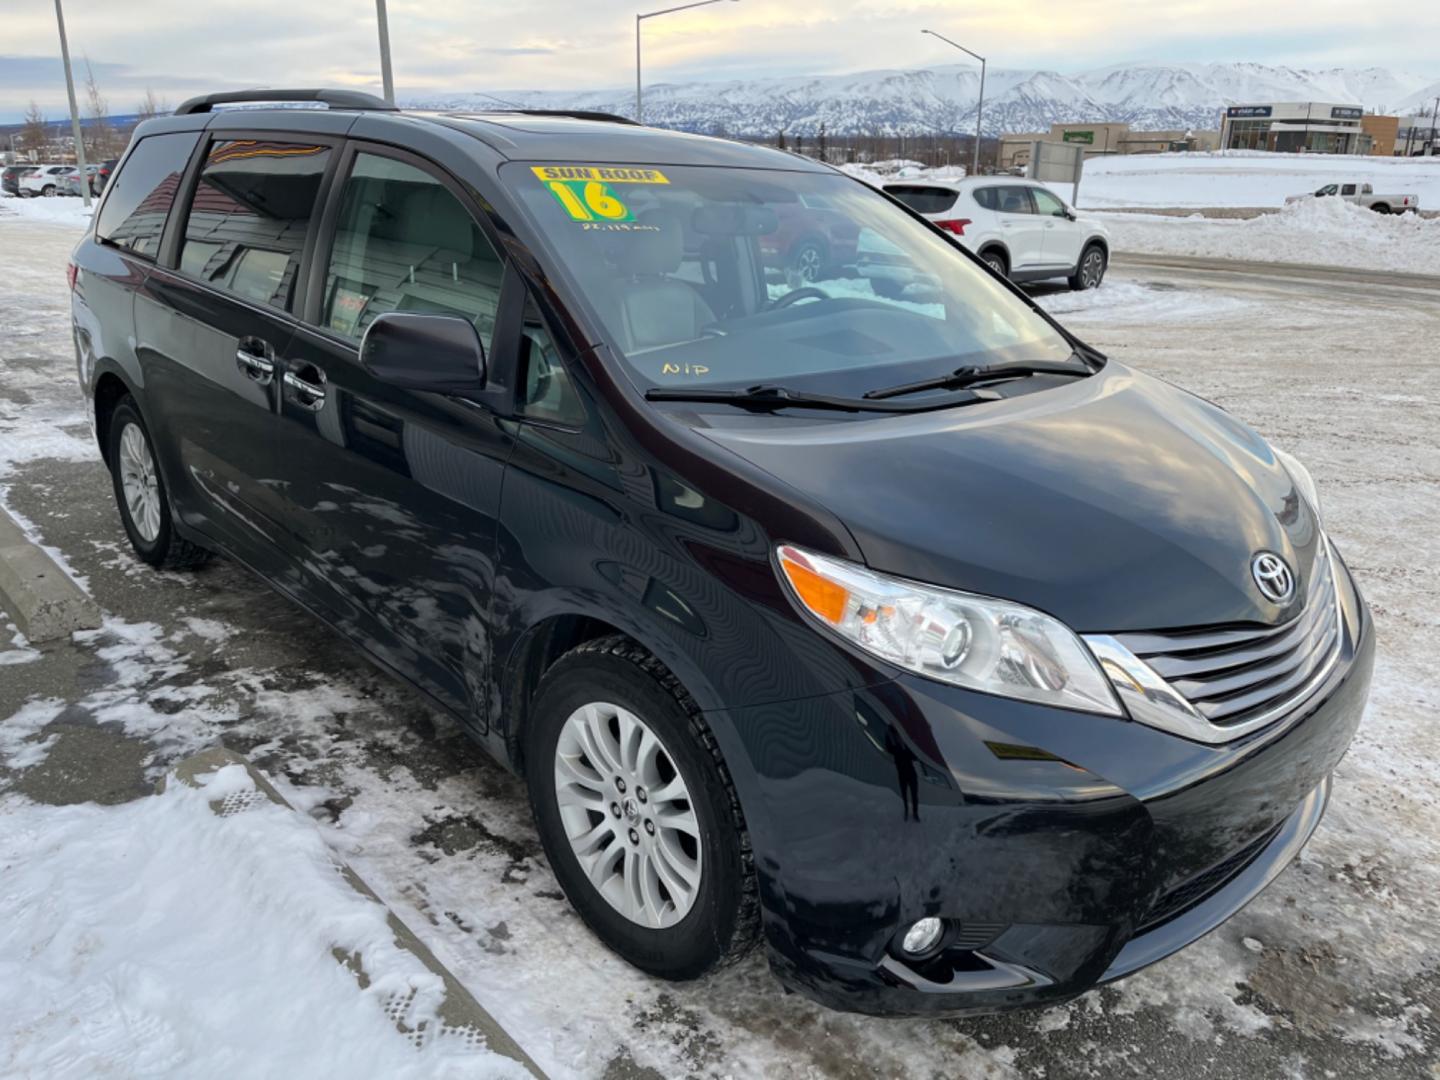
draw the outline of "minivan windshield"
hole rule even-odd
[[[1073,348],[1054,328],[942,237],[860,182],[835,173],[696,166],[514,163],[501,171],[596,314],[641,387],[693,390],[780,384],[812,393],[854,396],[909,380],[921,380],[967,366],[1068,361]]]

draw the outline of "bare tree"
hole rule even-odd
[[[168,103],[164,98],[157,98],[152,88],[147,87],[145,96],[137,107],[137,119],[142,122],[169,113],[170,109]]]
[[[86,111],[90,120],[88,141],[94,156],[91,160],[102,161],[112,156],[114,135],[109,119],[109,110],[108,103],[101,92],[95,79],[88,56],[85,60],[86,76]]]
[[[24,118],[23,127],[19,137],[19,144],[39,160],[43,160],[48,138],[44,114],[34,99],[31,99]]]

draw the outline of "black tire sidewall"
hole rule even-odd
[[[541,684],[526,733],[526,770],[530,797],[540,837],[553,872],[581,918],[599,938],[631,964],[651,974],[670,979],[691,979],[704,973],[724,958],[734,938],[743,891],[744,865],[730,805],[730,795],[708,752],[692,732],[691,719],[671,692],[644,669],[612,654],[579,652],[560,660]],[[618,705],[640,716],[658,737],[686,782],[701,831],[701,886],[693,907],[679,923],[664,929],[648,929],[631,922],[598,893],[585,874],[566,837],[555,796],[554,753],[563,724],[578,707],[598,700]]]
[[[122,525],[137,556],[150,565],[162,564],[171,545],[173,532],[167,492],[152,437],[132,399],[127,398],[118,405],[110,417],[107,433],[107,451],[114,493]],[[155,468],[160,499],[160,528],[154,541],[147,541],[141,536],[133,523],[124,493],[120,463],[120,442],[124,429],[131,424],[137,425],[145,438]]]

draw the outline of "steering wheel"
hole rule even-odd
[[[769,302],[766,310],[778,310],[808,298],[823,300],[834,299],[829,294],[814,286],[805,286],[789,292]]]

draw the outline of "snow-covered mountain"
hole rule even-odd
[[[1219,112],[1226,105],[1242,102],[1323,101],[1387,110],[1403,105],[1416,110],[1436,91],[1431,78],[1382,68],[1309,70],[1249,63],[1129,64],[1076,74],[1037,70],[990,70],[986,77],[983,127],[988,134],[1043,130],[1056,121],[1128,121],[1137,130],[1217,128]],[[717,82],[659,83],[645,89],[645,117],[648,123],[690,131],[754,135],[815,134],[823,124],[829,134],[922,134],[974,131],[979,69],[957,65],[903,70],[879,70],[832,76],[793,76]],[[617,88],[585,91],[529,91],[463,92],[452,95],[410,95],[405,103],[417,107],[485,109],[507,104],[533,108],[580,108],[632,115],[634,90]]]

